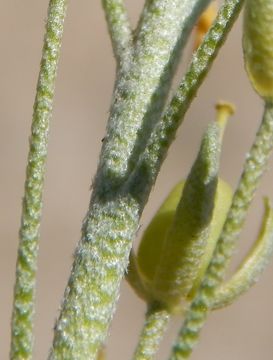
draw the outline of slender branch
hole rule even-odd
[[[213,310],[221,308],[231,304],[250,289],[259,279],[263,271],[264,271],[272,257],[273,253],[273,209],[270,205],[269,201],[266,197],[265,202],[265,213],[259,235],[248,254],[234,274],[228,281],[216,288],[213,300],[211,307]]]
[[[207,309],[203,305],[206,299],[202,300],[201,295],[195,299],[187,313],[185,322],[179,334],[178,335],[172,350],[172,353],[169,359],[172,360],[180,360],[189,358],[192,352],[194,347],[198,340],[198,336],[197,334],[199,330],[203,325],[206,320],[207,314]]]
[[[127,13],[124,4],[124,0],[102,0],[103,7],[105,11],[106,18],[108,26],[108,30],[111,38],[113,50],[115,55],[118,66],[125,67],[131,56],[132,50],[132,32]]]
[[[160,1],[153,1],[153,14],[147,18],[146,24],[140,32],[132,65],[118,81],[110,116],[106,138],[104,142],[90,206],[82,227],[82,238],[77,249],[70,279],[65,293],[60,315],[56,325],[53,346],[49,359],[95,359],[98,351],[105,338],[118,296],[120,283],[128,263],[129,254],[143,208],[147,200],[148,194],[141,202],[125,188],[124,183],[136,161],[140,148],[139,144],[145,139],[145,143],[150,134],[141,132],[145,120],[147,129],[153,121],[153,117],[144,119],[145,114],[159,111],[157,107],[152,111],[155,93],[160,94],[163,105],[165,93],[157,90],[162,87],[166,90],[166,83],[170,83],[171,73],[173,69],[170,65],[170,58],[177,49],[177,42],[181,45],[208,0],[191,0],[163,1],[165,6],[157,7]]]
[[[140,335],[139,340],[134,356],[133,360],[152,360],[156,354],[157,351],[162,338],[165,332],[170,320],[170,315],[168,311],[162,308],[155,304],[152,304],[148,309],[144,326]]]
[[[42,197],[44,182],[45,164],[47,155],[49,124],[52,113],[52,108],[57,67],[60,54],[60,48],[63,32],[63,25],[67,4],[67,0],[51,0],[49,4],[45,38],[42,53],[42,57],[33,114],[28,160],[26,172],[25,189],[21,218],[20,239],[18,253],[16,272],[16,280],[14,292],[14,299],[12,319],[12,333],[10,358],[14,360],[17,359],[29,359],[32,357],[34,304],[36,277],[38,246],[40,222],[42,210]]]
[[[183,79],[179,87],[167,108],[161,120],[157,125],[151,135],[148,144],[140,158],[134,172],[132,173],[129,186],[131,186],[133,190],[137,195],[139,193],[146,197],[145,190],[145,186],[148,192],[152,183],[153,184],[170,145],[174,138],[177,130],[184,118],[184,116],[209,70],[219,50],[224,42],[242,7],[243,0],[226,0],[220,9],[212,27],[209,31],[195,54]]]
[[[197,295],[192,304],[188,312],[183,326],[179,334],[170,359],[175,360],[188,358],[198,340],[200,332],[204,324],[213,300],[216,287],[222,282],[223,278],[234,248],[236,241],[243,226],[249,206],[260,181],[262,175],[266,169],[269,157],[273,148],[273,104],[267,103],[265,106],[263,120],[253,145],[248,155],[244,166],[244,170],[237,189],[234,195],[231,207],[221,235],[217,245],[211,262],[209,266]]]

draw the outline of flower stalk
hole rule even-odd
[[[148,309],[146,316],[145,323],[142,331],[140,335],[138,345],[135,352],[133,359],[136,360],[150,360],[154,358],[158,350],[162,338],[165,333],[171,317],[168,311],[157,304],[151,304]]]

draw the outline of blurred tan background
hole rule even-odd
[[[69,2],[61,59],[56,90],[56,96],[51,129],[44,199],[44,207],[40,249],[37,300],[35,359],[45,359],[52,337],[52,329],[71,266],[73,250],[80,236],[81,222],[86,212],[90,196],[90,185],[96,170],[97,162],[108,113],[115,72],[115,66],[100,1],[78,0]],[[29,132],[48,0],[9,1],[1,0],[0,5],[0,30],[1,46],[0,73],[1,77],[0,92],[1,105],[0,110],[1,137],[0,144],[1,179],[0,208],[1,237],[0,246],[0,359],[8,359],[10,330],[9,326],[18,236]],[[253,92],[244,73],[241,48],[241,25],[239,20],[221,52],[206,82],[202,87],[191,108],[163,167],[141,222],[144,227],[168,190],[181,178],[185,177],[196,154],[201,135],[207,124],[214,116],[213,104],[220,98],[235,102],[237,110],[227,129],[222,160],[221,176],[235,186],[247,151],[252,141],[262,114],[262,102]],[[273,347],[273,287],[272,283],[273,267],[272,262],[258,285],[231,307],[212,314],[203,332],[201,341],[191,359],[243,360],[272,359]],[[145,309],[143,304],[124,283],[119,305],[110,333],[107,358],[113,360],[130,359],[142,324]],[[264,178],[251,210],[233,266],[239,261],[256,235],[261,216],[263,195],[267,194],[273,199],[272,160],[268,172]],[[167,336],[158,359],[166,359],[169,352],[167,346],[173,339],[182,319],[176,319]],[[133,24],[144,2],[128,0],[127,4]],[[184,64],[190,59],[190,46],[184,55]],[[181,77],[183,65],[177,77]]]

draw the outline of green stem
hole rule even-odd
[[[167,107],[162,118],[154,129],[149,139],[149,141],[139,160],[135,170],[131,176],[130,181],[130,185],[135,193],[145,195],[145,186],[148,192],[152,183],[153,184],[172,141],[174,140],[177,129],[183,120],[184,116],[209,70],[217,54],[225,40],[241,9],[244,0],[226,0],[220,9],[214,23],[207,34],[197,51],[194,55],[187,71],[179,87],[171,101]]]
[[[42,197],[44,182],[45,164],[47,155],[49,124],[52,113],[54,90],[57,68],[60,53],[60,49],[63,32],[63,25],[67,4],[67,0],[51,0],[49,4],[45,38],[42,53],[42,57],[33,114],[30,143],[26,173],[25,190],[22,209],[20,233],[16,272],[16,281],[14,291],[14,299],[12,319],[10,359],[31,359],[32,355],[33,341],[33,322],[38,246],[40,222],[42,210]]]
[[[108,30],[111,38],[113,50],[117,61],[118,66],[125,67],[127,62],[129,62],[131,56],[132,48],[132,32],[127,13],[124,4],[124,0],[102,0],[103,7],[105,11],[106,18],[108,26]]]
[[[104,343],[109,324],[115,309],[115,302],[119,294],[119,286],[127,266],[131,242],[135,235],[139,219],[139,204],[128,195],[118,194],[116,199],[98,199],[91,203],[91,209],[85,219],[82,230],[82,238],[76,250],[74,263],[68,285],[65,292],[60,315],[55,327],[53,347],[50,354],[49,359],[53,360],[72,359],[83,359],[94,360],[98,351]]]
[[[168,311],[162,308],[156,304],[152,304],[154,305],[149,306],[146,316],[145,323],[139,338],[139,342],[136,349],[133,360],[152,360],[155,356],[160,344],[162,338],[165,332],[170,320],[170,315]]]
[[[171,360],[185,359],[189,357],[192,351],[194,346],[198,341],[200,332],[204,324],[213,300],[216,287],[222,282],[225,272],[234,249],[235,244],[243,226],[247,213],[249,207],[261,178],[267,167],[268,160],[273,148],[273,103],[266,103],[262,122],[254,143],[248,155],[244,166],[244,170],[237,189],[234,195],[231,207],[212,259],[197,295],[186,315],[186,319],[178,337],[171,356]]]
[[[260,230],[259,235],[246,257],[242,262],[239,267],[229,280],[219,285],[216,289],[211,307],[213,310],[221,308],[229,305],[236,301],[241,296],[245,293],[256,283],[272,258],[273,252],[273,209],[270,205],[269,201],[266,197],[265,202],[265,212]]]
[[[82,230],[82,238],[76,251],[72,272],[65,293],[59,318],[56,324],[53,345],[49,359],[86,359],[93,360],[105,338],[118,296],[120,283],[128,264],[129,255],[143,208],[147,200],[148,194],[141,202],[125,188],[124,181],[128,177],[140,150],[139,143],[148,138],[148,133],[141,133],[145,115],[150,110],[155,92],[160,92],[164,104],[165,89],[162,94],[158,89],[170,84],[171,74],[170,68],[166,67],[177,48],[177,43],[182,44],[184,39],[208,0],[199,0],[171,1],[155,0],[151,9],[152,12],[140,32],[135,47],[135,55],[129,70],[124,72],[118,80],[108,125],[106,138],[104,142],[90,206]],[[159,111],[156,106],[155,112]]]
[[[182,1],[157,0],[149,2],[134,46],[133,57],[130,68],[117,79],[117,84],[114,94],[110,116],[108,123],[107,135],[103,145],[99,167],[94,186],[100,187],[100,192],[104,193],[122,186],[134,168],[139,157],[146,145],[154,125],[160,117],[162,112],[180,54],[191,29],[209,0],[190,0]]]

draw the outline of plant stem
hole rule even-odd
[[[135,193],[140,194],[145,197],[145,186],[148,192],[152,183],[153,184],[170,145],[174,138],[177,130],[184,118],[184,116],[209,70],[219,50],[224,42],[242,7],[243,0],[226,0],[220,9],[214,23],[205,37],[197,51],[194,55],[187,71],[181,82],[179,87],[165,111],[163,116],[150,135],[148,143],[136,166],[135,170],[132,174],[129,183]]]
[[[99,167],[96,178],[95,186],[100,187],[100,192],[104,193],[122,186],[134,168],[140,154],[145,147],[155,124],[161,115],[181,50],[194,23],[208,2],[208,0],[190,0],[182,1],[157,0],[150,1],[146,11],[134,45],[133,58],[130,68],[117,79],[117,84],[112,103],[111,111],[107,129],[107,135],[103,145]]]
[[[239,267],[229,280],[219,285],[214,294],[213,303],[211,307],[213,310],[225,307],[231,304],[250,289],[258,280],[272,258],[273,252],[273,209],[270,204],[268,198],[264,198],[265,207],[264,214],[262,223],[257,240],[254,243],[245,259],[241,263]]]
[[[143,127],[144,117],[151,109],[155,93],[160,92],[163,106],[166,94],[166,82],[169,86],[173,68],[167,65],[178,45],[184,44],[184,39],[208,0],[164,1],[155,0],[150,15],[140,31],[135,47],[134,58],[129,70],[124,72],[118,80],[108,125],[106,138],[104,142],[90,206],[84,221],[81,240],[76,251],[71,275],[65,293],[60,315],[56,324],[54,340],[49,359],[95,359],[97,352],[105,338],[118,296],[120,283],[127,266],[133,239],[137,230],[140,216],[148,196],[141,201],[132,195],[123,184],[129,175],[141,148],[137,145],[145,139],[146,143],[149,134],[139,131]],[[147,118],[150,122],[152,127],[153,118]],[[153,112],[160,111],[157,106]],[[159,27],[165,31],[157,31]],[[163,86],[164,91],[158,91]]]
[[[48,16],[41,63],[33,114],[30,143],[26,173],[25,190],[22,209],[19,246],[18,251],[12,320],[10,358],[14,360],[17,359],[31,359],[32,355],[33,341],[33,324],[35,291],[38,247],[40,222],[42,210],[42,197],[44,182],[45,166],[47,155],[49,124],[52,113],[54,90],[57,68],[60,53],[60,49],[63,32],[63,25],[67,4],[67,0],[51,0],[48,9]]]
[[[129,52],[132,53],[132,33],[131,28],[123,0],[102,0],[103,7],[105,11],[106,18],[108,26],[108,30],[111,37],[112,45],[113,49],[116,59],[117,63],[120,67],[124,67],[130,58]]]
[[[185,359],[189,357],[192,351],[194,346],[198,342],[200,332],[204,324],[213,300],[215,289],[222,281],[236,242],[244,223],[248,209],[258,186],[262,175],[267,167],[268,160],[273,148],[273,103],[266,103],[262,122],[253,145],[248,155],[244,166],[244,170],[237,189],[234,195],[231,207],[229,212],[221,235],[218,242],[211,262],[208,268],[197,295],[192,304],[188,312],[183,326],[180,332],[171,356],[171,360]]]
[[[61,312],[55,328],[53,348],[50,354],[50,359],[84,359],[93,360],[104,342],[109,324],[115,308],[115,300],[119,293],[118,285],[128,264],[128,257],[132,239],[135,234],[139,218],[139,204],[127,194],[118,194],[118,198],[110,199],[97,199],[91,206],[91,210],[87,215],[82,228],[82,237],[75,254],[75,258],[69,282],[65,292]]]
[[[161,340],[165,332],[170,320],[170,316],[169,312],[165,309],[161,307],[156,304],[152,304],[148,309],[144,326],[142,330],[136,350],[134,356],[133,360],[150,360],[154,358],[158,349]]]

